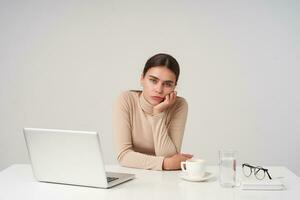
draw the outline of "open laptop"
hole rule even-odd
[[[28,128],[24,128],[23,130],[29,155],[31,162],[34,176],[38,181],[54,183],[58,183],[91,187],[108,188],[124,182],[134,178],[134,174],[117,173],[109,172],[105,172],[105,168],[103,160],[99,138],[97,132],[62,130],[48,129]]]

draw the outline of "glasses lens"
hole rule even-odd
[[[252,172],[250,167],[246,166],[244,166],[243,169],[243,174],[248,177],[251,175],[251,171]]]
[[[265,175],[265,174],[264,170],[260,169],[257,169],[255,172],[255,174],[256,178],[260,180],[264,179]]]

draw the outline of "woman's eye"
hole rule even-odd
[[[168,87],[172,87],[172,84],[170,83],[165,83],[165,86]]]
[[[157,83],[157,80],[153,79],[151,79],[149,80],[153,83]]]

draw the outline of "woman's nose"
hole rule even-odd
[[[159,83],[156,85],[155,91],[156,89],[156,92],[161,93],[163,92],[163,85]]]

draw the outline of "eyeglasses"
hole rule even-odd
[[[243,173],[246,177],[250,177],[253,171],[255,176],[255,177],[260,180],[264,179],[266,174],[268,175],[269,179],[272,179],[268,171],[268,169],[258,166],[253,166],[246,163],[242,164]]]

